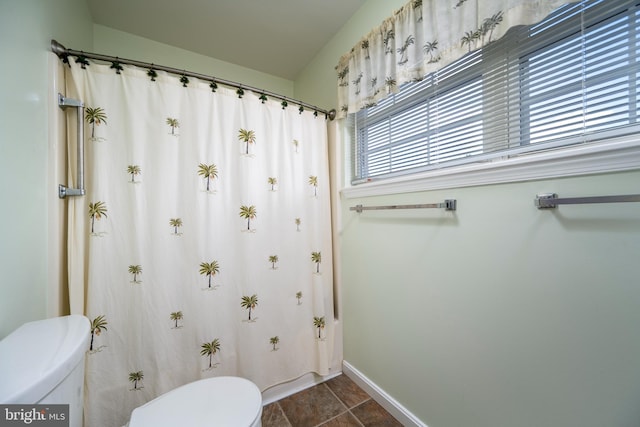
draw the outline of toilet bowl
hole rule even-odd
[[[188,426],[193,427],[208,426],[231,427],[261,427],[262,397],[257,386],[249,380],[238,377],[216,377],[192,382],[172,390],[137,408],[132,413],[128,427],[163,427]]]

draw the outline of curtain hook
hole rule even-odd
[[[154,64],[152,62],[151,66],[146,74],[150,77],[151,81],[156,81],[157,73],[153,68]]]

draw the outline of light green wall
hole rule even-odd
[[[539,192],[556,192],[565,197],[586,195],[637,194],[640,171],[631,172],[350,199],[343,198],[339,221],[342,303],[345,360],[430,427],[472,426],[487,427],[561,426],[566,427],[637,426],[640,415],[640,294],[637,263],[640,255],[640,204],[563,206],[554,211],[538,211],[532,201]],[[296,97],[327,108],[335,108],[335,69],[339,57],[402,3],[369,0],[295,81]],[[351,212],[349,206],[437,202],[447,198],[457,198],[459,208],[454,214],[439,210]]]
[[[51,38],[88,50],[92,45],[92,23],[85,0],[0,0],[0,48],[3,63],[0,69],[0,128],[2,132],[0,139],[0,223],[2,227],[0,242],[0,339],[24,322],[46,317],[47,294],[47,198],[50,191],[57,191],[56,184],[47,183],[49,86],[48,67],[48,56]]]
[[[637,262],[640,251],[640,204],[563,206],[554,211],[539,211],[532,203],[537,192],[556,192],[562,196],[625,194],[637,193],[640,172],[585,177],[445,190],[411,194],[343,200],[341,240],[343,280],[344,358],[431,427],[464,426],[484,427],[503,426],[634,426],[640,418],[640,328],[640,295]],[[348,206],[438,202],[447,198],[458,199],[458,211],[450,214],[442,210],[350,212]]]
[[[94,52],[109,55],[183,69],[226,80],[243,84],[289,97],[294,97],[294,86],[292,81],[267,74],[219,60],[131,34],[100,25],[94,24]]]

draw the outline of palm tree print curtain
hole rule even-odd
[[[120,426],[126,423],[132,410],[163,393],[188,382],[213,376],[238,375],[254,381],[262,390],[310,372],[327,375],[333,346],[333,311],[330,213],[326,123],[323,117],[246,91],[240,92],[202,82],[132,67],[113,68],[99,63],[82,64],[71,60],[67,94],[83,100],[86,106],[86,196],[70,200],[72,238],[87,249],[73,263],[81,270],[70,277],[86,277],[86,315],[92,320],[91,345],[87,350],[85,418],[88,426]]]
[[[341,57],[336,68],[338,75],[338,118],[374,105],[380,100],[397,91],[403,83],[422,79],[428,74],[434,72],[455,61],[471,51],[481,48],[504,35],[510,27],[521,25],[529,25],[541,20],[557,7],[568,2],[560,0],[412,0],[364,37],[346,54]]]

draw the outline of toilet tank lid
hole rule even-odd
[[[85,316],[71,315],[26,323],[0,341],[0,403],[36,403],[63,381],[70,372],[83,360],[90,334],[90,322]]]

